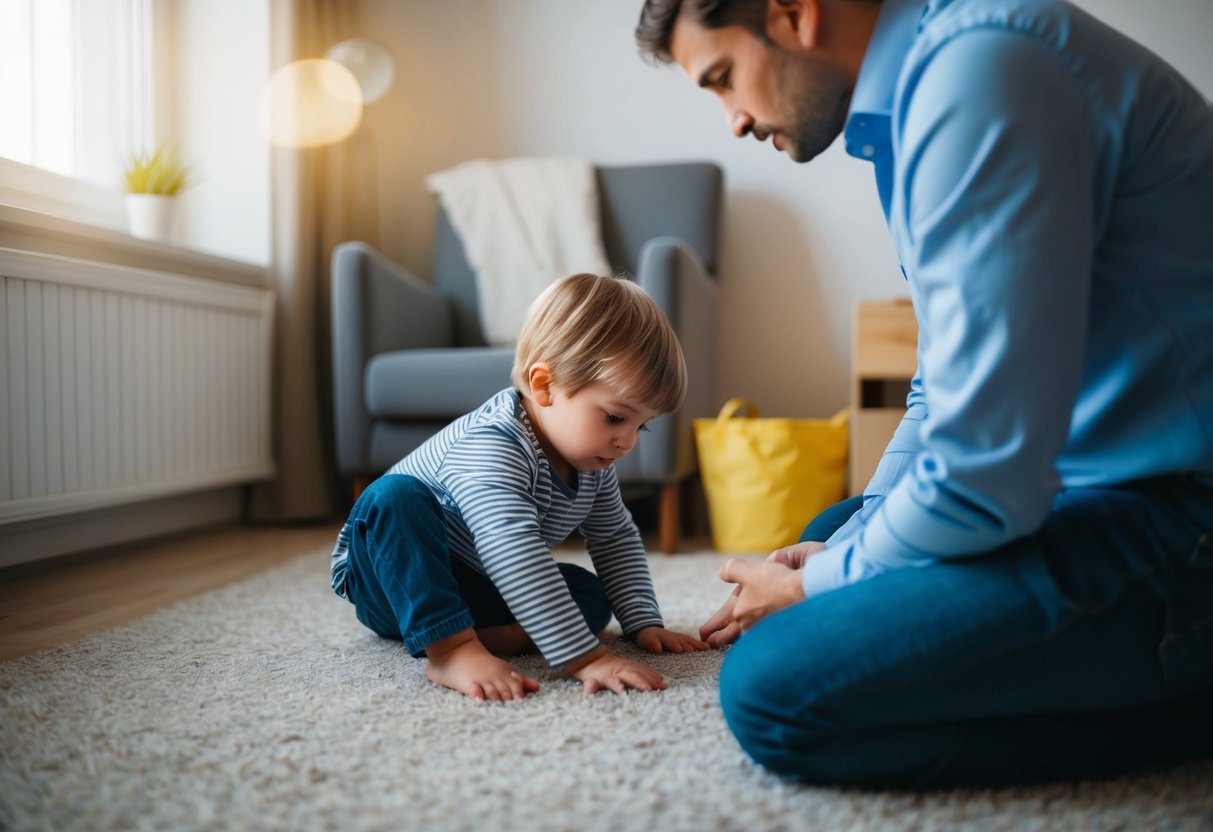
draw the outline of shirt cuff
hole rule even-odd
[[[807,599],[834,589],[844,584],[842,566],[852,545],[848,543],[821,551],[808,558],[802,569],[802,586],[805,598]]]
[[[664,623],[662,618],[658,613],[645,617],[629,618],[626,626],[621,621],[621,630],[625,638],[630,638],[641,629],[648,627],[655,627],[664,628]]]

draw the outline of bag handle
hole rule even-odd
[[[718,415],[717,419],[719,423],[723,423],[734,417],[742,408],[746,408],[746,418],[755,418],[759,416],[758,408],[750,401],[742,397],[732,397],[722,407]]]
[[[738,396],[729,399],[722,407],[717,418],[718,423],[723,423],[737,415],[742,408],[746,409],[745,418],[756,418],[760,415],[757,406],[743,397]],[[829,419],[828,424],[832,427],[837,427],[847,424],[850,419],[851,408],[849,406],[841,409]]]

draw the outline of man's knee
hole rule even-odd
[[[795,662],[788,661],[786,641],[751,632],[742,637],[728,652],[720,674],[720,693],[721,705],[727,724],[744,750],[757,762],[776,773],[805,777],[812,764],[813,750],[823,741],[837,736],[843,728],[821,711],[821,690],[814,684],[811,664],[802,653]]]
[[[822,511],[813,519],[809,523],[800,535],[799,542],[812,541],[824,542],[849,520],[851,516],[861,509],[863,504],[863,496],[856,496],[831,505]]]

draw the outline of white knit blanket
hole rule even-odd
[[[587,160],[563,157],[473,160],[427,177],[427,188],[438,195],[460,238],[477,280],[482,329],[489,344],[507,346],[516,342],[529,305],[550,283],[576,272],[611,273],[602,241],[598,194],[594,168]]]

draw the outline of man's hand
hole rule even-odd
[[[585,656],[567,665],[566,669],[583,683],[583,692],[589,695],[605,688],[622,694],[629,688],[643,691],[662,690],[666,685],[660,673],[648,666],[613,655],[604,647],[600,647]]]
[[[710,645],[690,635],[671,631],[661,627],[650,626],[640,629],[635,634],[634,639],[637,646],[651,653],[658,654],[665,652],[679,653],[701,651],[710,649]]]
[[[742,624],[736,617],[736,606],[738,597],[742,592],[744,586],[740,583],[724,604],[700,629],[699,634],[711,647],[720,648],[732,643],[741,634]],[[776,550],[767,557],[768,562],[783,564],[794,570],[801,569],[808,557],[826,548],[825,543],[814,541],[806,541]],[[803,600],[803,590],[801,587],[799,596],[796,600]],[[724,577],[722,568],[721,579],[728,580]]]
[[[730,595],[722,606],[699,630],[700,637],[713,648],[720,648],[731,644],[740,634],[740,626],[734,618],[734,608],[737,597],[742,590],[739,585]]]
[[[770,561],[756,563],[731,558],[722,565],[719,573],[722,581],[738,584],[740,591],[735,598],[732,613],[735,621],[743,632],[765,617],[794,604],[804,599],[800,572],[783,563]]]
[[[826,543],[814,541],[805,541],[793,545],[777,549],[768,556],[769,561],[785,564],[790,568],[797,570],[803,568],[804,564],[810,556],[825,549]]]

